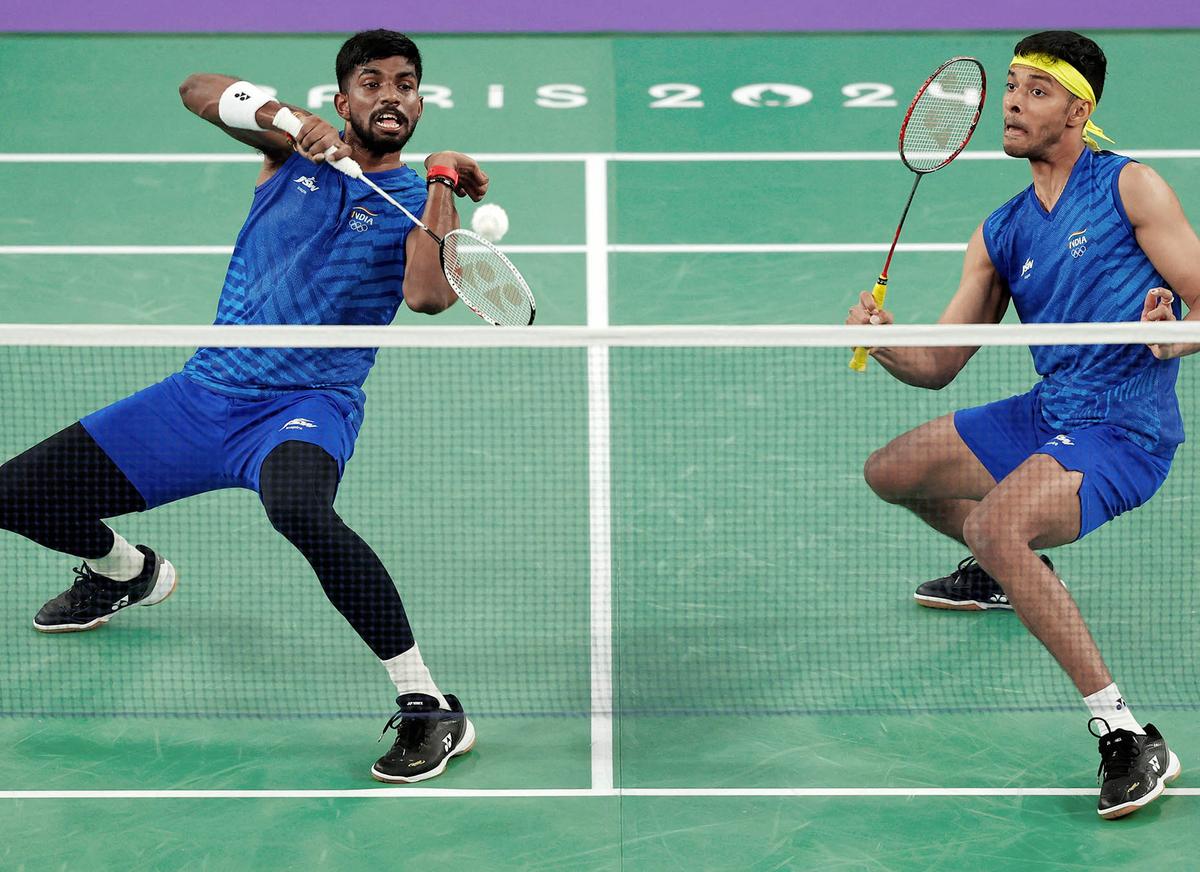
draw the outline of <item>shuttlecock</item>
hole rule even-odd
[[[490,242],[499,242],[510,228],[507,214],[503,208],[495,204],[485,204],[478,207],[472,215],[472,230]]]

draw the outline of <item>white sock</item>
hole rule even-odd
[[[1121,729],[1144,735],[1145,731],[1132,714],[1122,697],[1116,684],[1113,683],[1083,699],[1093,717],[1102,719],[1109,725],[1106,730],[1103,723],[1098,723],[1102,736],[1110,731]]]
[[[440,707],[448,710],[450,708],[444,697],[434,682],[428,669],[425,665],[416,644],[412,648],[391,659],[382,661],[396,687],[398,695],[413,693],[422,693],[436,698]]]
[[[86,559],[86,564],[96,573],[116,581],[130,581],[142,572],[145,562],[145,556],[126,540],[114,531],[114,543],[109,553],[103,557],[95,559]]]

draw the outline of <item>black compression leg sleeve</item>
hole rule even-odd
[[[75,423],[0,466],[0,528],[15,532],[48,548],[86,559],[102,558],[113,548],[113,533],[100,519],[145,510],[145,501],[124,474],[79,423]]]
[[[264,461],[260,474],[260,495],[271,524],[300,551],[312,566],[328,598],[380,660],[389,660],[412,647],[415,641],[399,595],[385,567],[369,546],[341,520],[333,508],[338,484],[337,461],[317,445],[291,440],[273,449]]]

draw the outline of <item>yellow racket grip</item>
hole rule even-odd
[[[864,372],[867,366],[868,354],[867,347],[856,347],[849,367],[856,372]],[[877,280],[872,292],[876,305],[882,308],[887,290],[887,277],[880,275]]]

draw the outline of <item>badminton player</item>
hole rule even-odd
[[[103,520],[220,488],[241,487],[257,491],[271,524],[306,557],[330,601],[383,663],[398,692],[395,744],[371,769],[381,781],[419,781],[442,773],[450,757],[469,751],[476,735],[457,698],[441,692],[424,663],[394,583],[374,552],[333,509],[338,486],[364,417],[363,386],[377,349],[201,348],[178,374],[83,418],[0,467],[0,525],[54,550],[81,558],[73,586],[41,607],[34,628],[49,633],[93,630],[131,606],[160,604],[176,587],[176,568],[152,548],[128,543]],[[426,179],[401,162],[401,152],[421,118],[421,58],[417,46],[400,33],[378,29],[349,38],[336,57],[336,109],[345,131],[291,106],[304,123],[295,141],[272,127],[281,104],[248,82],[221,75],[193,74],[179,88],[186,108],[264,155],[249,215],[237,239],[217,308],[217,324],[389,324],[402,301],[417,312],[437,313],[456,300],[441,271],[437,244],[394,209],[380,209],[370,189],[326,165],[325,158],[349,157],[440,235],[457,226],[455,189],[478,201],[487,191],[488,177],[470,157],[450,151],[430,155]],[[266,577],[256,583],[281,586],[277,600],[286,603],[288,581]]]
[[[918,586],[915,599],[923,606],[953,609],[1012,609],[1070,675],[1092,716],[1088,727],[1100,736],[1101,782],[1098,812],[1107,819],[1123,816],[1156,799],[1180,764],[1155,726],[1139,722],[1119,691],[1071,595],[1038,550],[1074,542],[1113,518],[1146,502],[1161,487],[1184,435],[1175,389],[1179,356],[1196,351],[1196,346],[1038,346],[1031,349],[1041,379],[1028,393],[947,415],[902,435],[872,454],[865,466],[866,482],[883,500],[909,508],[935,530],[965,544],[972,554],[949,575]],[[998,323],[1011,302],[1024,323],[1175,320],[1187,303],[1189,321],[1198,319],[1200,244],[1171,188],[1151,169],[1100,147],[1098,140],[1108,139],[1092,119],[1104,87],[1107,60],[1096,42],[1073,32],[1053,31],[1028,36],[1016,45],[1003,100],[1003,150],[1029,162],[1033,183],[987,218],[969,240],[961,281],[940,319],[941,323]],[[875,348],[870,353],[891,375],[911,385],[938,390],[955,378],[976,348]],[[846,320],[848,324],[893,323],[865,292]]]

